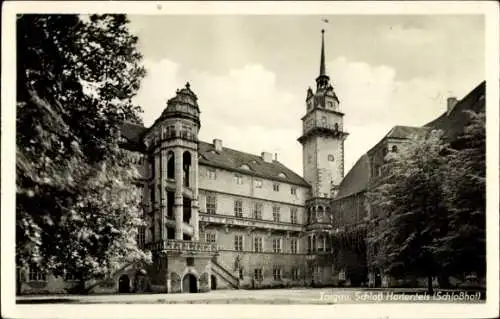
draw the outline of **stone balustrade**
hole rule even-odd
[[[230,226],[234,226],[265,229],[269,230],[282,231],[292,231],[299,232],[303,231],[303,226],[299,224],[294,224],[282,222],[278,222],[266,220],[252,219],[248,218],[225,215],[210,214],[204,213],[199,213],[200,218],[200,222],[207,224],[216,224]]]
[[[217,252],[218,248],[216,243],[210,243],[197,241],[176,240],[170,239],[166,240],[158,241],[153,243],[149,243],[145,245],[146,249],[153,251],[164,251],[187,252]]]

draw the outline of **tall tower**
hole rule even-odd
[[[339,101],[330,82],[330,77],[326,74],[324,40],[324,30],[322,30],[322,36],[320,66],[320,70],[319,75],[316,79],[316,93],[310,87],[307,91],[306,102],[306,114],[302,117],[303,125],[303,135],[297,140],[303,145],[303,165],[304,177],[312,186],[312,198],[328,198],[335,195],[339,185],[344,176],[344,140],[348,134],[343,131],[343,118],[344,114],[340,111]]]
[[[197,102],[197,97],[191,90],[188,82],[183,89],[177,90],[176,96],[167,101],[167,106],[161,115],[146,134],[145,139],[150,155],[150,175],[152,182],[150,189],[151,201],[153,209],[153,241],[178,240],[199,240],[198,195],[198,133],[200,128],[199,109]]]
[[[330,199],[336,195],[339,186],[344,176],[344,140],[348,134],[343,131],[343,114],[340,110],[339,101],[330,82],[330,78],[326,73],[324,39],[324,30],[322,30],[320,66],[319,74],[316,80],[316,88],[315,93],[310,87],[307,91],[306,102],[306,114],[302,117],[303,125],[303,134],[298,140],[303,146],[303,168],[305,180],[311,184],[312,188],[311,198],[306,201],[307,222],[306,229],[308,238],[307,249],[310,255],[309,262],[310,281],[317,283],[326,280],[327,269],[331,264],[322,265],[317,255],[328,254],[331,250],[328,232],[331,228],[331,218]]]

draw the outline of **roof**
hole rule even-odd
[[[426,127],[443,130],[446,137],[453,139],[462,133],[464,128],[469,123],[469,118],[464,111],[469,110],[476,112],[485,111],[485,80],[477,86],[477,87],[461,100],[457,102],[451,113],[449,115],[445,112],[439,117],[425,125]]]
[[[142,143],[142,138],[144,134],[148,129],[142,125],[129,122],[124,122],[121,126],[121,134],[123,138],[125,138],[126,142],[122,143],[122,147],[129,150],[134,151],[145,152],[146,148],[143,142]]]
[[[339,187],[339,190],[336,196],[336,200],[337,199],[361,192],[365,190],[370,180],[370,163],[369,158],[367,154],[363,154],[347,174],[342,181]]]
[[[200,141],[198,151],[200,156],[199,163],[203,165],[211,166],[240,172],[261,177],[303,186],[310,187],[310,184],[306,182],[303,178],[288,168],[280,162],[275,160],[271,162],[266,162],[258,155],[247,153],[224,147],[223,146],[222,151],[218,152],[214,148],[213,144]],[[242,165],[247,165],[250,169],[241,168]],[[286,178],[280,177],[279,174],[285,174]]]
[[[260,156],[223,147],[221,152],[216,152],[213,144],[201,141],[199,141],[199,153],[200,157],[199,164],[230,170],[261,177],[303,186],[310,187],[310,185],[300,176],[278,161],[266,162]],[[123,122],[121,129],[121,134],[127,141],[121,144],[127,150],[145,152],[147,148],[141,140],[148,128],[138,124]],[[247,165],[250,169],[241,168],[242,165]],[[287,178],[278,176],[283,173]]]
[[[402,139],[411,137],[413,135],[421,136],[429,132],[429,129],[440,129],[444,131],[445,135],[451,138],[455,138],[462,133],[464,128],[468,122],[468,118],[464,110],[472,110],[476,112],[484,110],[485,106],[484,98],[485,90],[485,83],[484,81],[465,97],[457,103],[455,107],[449,115],[445,112],[440,116],[422,127],[400,126],[395,126],[373,147],[365,154],[361,156],[342,181],[335,200],[358,193],[367,189],[371,177],[370,168],[370,159],[369,154],[388,138]]]

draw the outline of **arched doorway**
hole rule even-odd
[[[380,288],[382,283],[381,276],[381,275],[378,269],[376,269],[375,272],[374,281],[375,287],[379,288],[379,286]]]
[[[130,291],[130,280],[128,276],[127,275],[123,275],[119,277],[119,293],[129,293]]]
[[[217,288],[217,280],[215,276],[213,275],[211,275],[211,290],[216,290]]]
[[[195,276],[192,274],[186,274],[183,279],[182,286],[183,284],[183,292],[196,293],[198,292],[197,281],[196,276]]]

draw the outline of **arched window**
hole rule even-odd
[[[170,179],[174,179],[175,177],[175,157],[173,152],[171,151],[170,150],[167,154],[167,178]]]
[[[189,151],[185,151],[183,154],[183,185],[186,187],[190,187],[190,179],[191,159],[191,155]]]
[[[391,151],[395,153],[399,150],[398,149],[396,145],[393,145]]]
[[[335,131],[339,131],[339,127],[338,123],[335,123],[334,125],[334,129]]]

